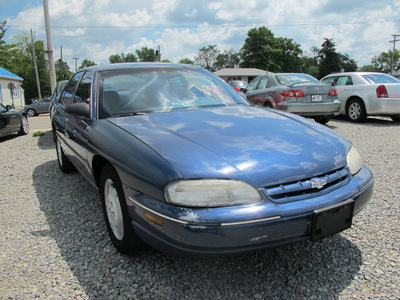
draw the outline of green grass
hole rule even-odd
[[[43,135],[44,135],[44,133],[40,131],[36,131],[33,133],[33,137],[39,137]]]

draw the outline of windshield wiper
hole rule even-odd
[[[124,113],[112,115],[110,116],[114,118],[115,117],[124,117],[128,116],[143,115],[147,115],[147,113],[145,112],[131,112],[127,113]]]

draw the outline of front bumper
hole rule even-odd
[[[183,208],[170,205],[137,193],[128,187],[124,186],[129,211],[132,218],[132,224],[137,234],[149,244],[163,251],[171,253],[195,255],[208,255],[231,254],[268,248],[305,239],[310,239],[313,211],[334,205],[350,199],[354,199],[354,214],[358,213],[372,197],[374,182],[372,173],[364,166],[357,175],[346,186],[325,195],[301,201],[283,204],[275,204],[265,200],[253,205],[202,209]]]
[[[313,116],[327,116],[338,115],[340,108],[341,104],[339,100],[335,100],[331,102],[288,102],[287,109],[288,112],[310,117]]]

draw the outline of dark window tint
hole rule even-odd
[[[78,87],[77,87],[73,103],[78,103],[83,102],[88,104],[90,103],[91,87],[92,77],[92,73],[90,72],[86,72],[79,83]]]
[[[62,105],[67,105],[72,103],[72,98],[76,88],[78,82],[80,77],[83,75],[83,72],[78,72],[80,73],[75,74],[71,80],[69,81],[60,98],[61,99],[60,101]]]
[[[255,90],[257,85],[260,80],[260,78],[256,78],[248,85],[247,90],[248,91],[250,91]]]
[[[258,86],[257,89],[266,89],[268,87],[269,83],[269,79],[266,75],[265,77],[262,77]]]

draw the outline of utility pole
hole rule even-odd
[[[390,75],[393,75],[394,59],[395,45],[396,41],[400,41],[400,39],[397,39],[397,37],[400,37],[400,34],[392,34],[393,38],[393,41],[388,41],[393,43],[393,48],[391,62]]]
[[[63,59],[62,46],[60,46],[60,80],[61,82],[64,78],[64,74],[63,71],[64,73]]]
[[[33,57],[34,65],[35,70],[36,78],[38,93],[39,100],[42,99],[41,92],[39,76],[37,65],[36,57],[35,52],[34,41],[32,29],[30,29],[31,34],[32,52]]]
[[[47,45],[47,50],[49,61],[50,80],[51,94],[52,94],[56,87],[56,79],[54,62],[54,58],[52,44],[50,21],[48,5],[48,0],[43,0],[44,14],[46,31]]]
[[[73,57],[73,58],[75,61],[75,73],[77,70],[77,61],[80,59],[77,57]]]

